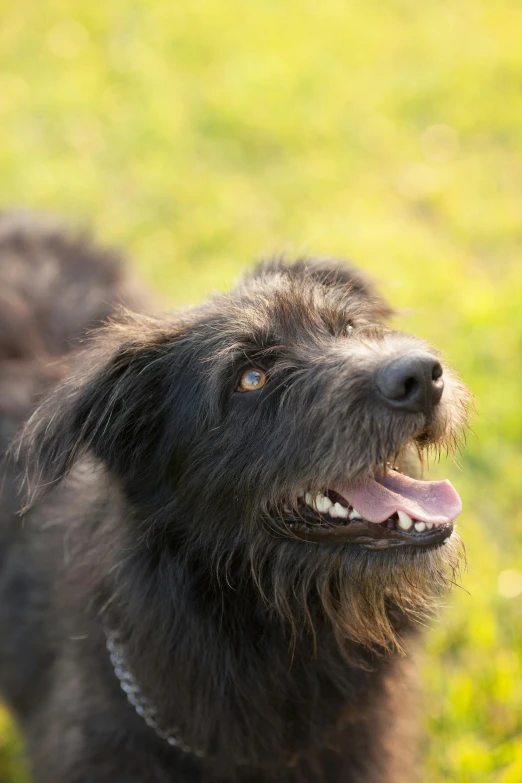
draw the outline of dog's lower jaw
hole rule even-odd
[[[378,653],[402,650],[401,638],[405,629],[429,618],[439,606],[441,599],[458,577],[464,558],[464,549],[457,531],[453,530],[443,545],[423,548],[406,547],[385,551],[371,551],[358,544],[331,542],[327,544],[309,541],[274,538],[269,542],[259,540],[252,548],[251,570],[263,599],[281,619],[298,632],[305,627],[313,637],[318,616],[324,616],[332,629],[346,658],[353,661],[354,643]]]

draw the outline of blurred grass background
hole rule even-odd
[[[344,0],[265,0],[260,4],[239,0],[117,0],[87,3],[82,0],[0,0],[0,201],[2,206],[23,205],[55,212],[78,224],[92,224],[103,240],[124,246],[140,274],[176,305],[228,286],[255,257],[273,251],[347,254],[382,281],[383,290],[406,315],[399,323],[440,345],[475,392],[479,416],[459,464],[435,466],[434,475],[450,475],[465,500],[461,529],[467,543],[469,568],[430,638],[423,666],[425,690],[423,723],[428,733],[424,781],[522,782],[522,407],[521,403],[522,337],[522,4],[507,0],[371,0],[358,4]],[[18,740],[6,714],[0,714],[0,783],[25,782]]]

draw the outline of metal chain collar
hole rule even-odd
[[[179,731],[174,727],[165,730],[161,728],[157,720],[157,711],[153,704],[144,696],[136,679],[127,666],[123,645],[117,632],[106,632],[106,645],[115,674],[119,681],[121,687],[136,712],[153,731],[170,745],[177,748],[187,754],[191,754],[201,758],[205,755],[198,749],[188,746],[179,735]]]

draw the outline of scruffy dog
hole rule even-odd
[[[0,216],[0,439],[5,453],[20,429],[2,473],[0,558],[0,685],[24,733],[35,782],[42,783],[165,783],[235,781],[239,783],[407,783],[414,779],[415,718],[410,658],[420,627],[458,568],[461,547],[453,523],[462,508],[450,483],[419,481],[419,460],[428,449],[453,448],[464,426],[468,393],[434,350],[420,340],[385,326],[391,311],[358,270],[332,259],[274,260],[261,264],[231,292],[165,317],[117,313],[120,300],[136,308],[117,257],[34,217]],[[113,320],[79,351],[80,338],[111,314]],[[25,475],[28,495],[18,491],[20,470]]]

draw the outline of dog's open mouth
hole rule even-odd
[[[461,511],[462,505],[459,496],[449,481],[419,481],[390,468],[386,473],[375,478],[366,478],[316,494],[306,493],[298,499],[297,507],[288,513],[285,520],[293,535],[304,540],[317,542],[358,543],[368,548],[382,550],[400,546],[429,547],[443,543],[453,533],[453,523]]]

